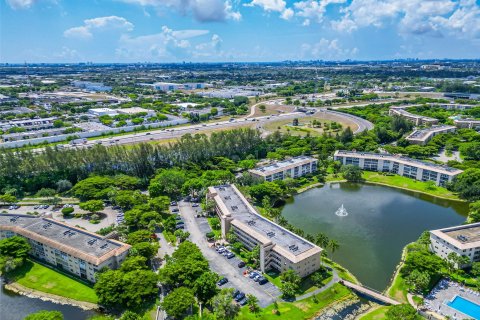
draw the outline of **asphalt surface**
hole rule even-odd
[[[259,305],[264,308],[275,301],[281,294],[278,288],[271,283],[260,285],[242,274],[245,268],[238,268],[239,259],[235,257],[230,260],[218,253],[214,249],[210,247],[211,243],[207,242],[205,237],[205,233],[211,230],[205,218],[195,218],[198,208],[192,208],[190,203],[181,201],[179,204],[180,213],[185,223],[185,230],[190,232],[190,240],[198,246],[205,257],[209,262],[211,270],[223,277],[227,277],[229,282],[220,288],[235,288],[246,294],[251,294],[255,296],[259,299]]]

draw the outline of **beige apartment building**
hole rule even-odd
[[[299,236],[260,215],[255,210],[235,185],[223,185],[209,187],[208,196],[216,202],[216,211],[220,219],[221,223],[222,236],[225,238],[229,231],[233,230],[238,240],[244,244],[246,248],[250,250],[258,245],[260,249],[260,270],[264,272],[270,269],[274,269],[280,272],[283,272],[290,269],[295,271],[299,276],[304,277],[309,275],[320,268],[320,257],[322,249]]]
[[[405,110],[405,107],[391,107],[389,110],[389,115],[393,116],[394,115],[399,116],[406,119],[407,120],[414,123],[417,126],[422,125],[426,125],[428,124],[433,125],[438,123],[438,119],[433,118],[419,115],[413,114]]]
[[[414,130],[410,135],[406,137],[406,140],[413,144],[424,145],[428,143],[435,135],[441,134],[452,133],[456,131],[456,127],[447,125],[441,125],[437,126],[433,126],[428,128]]]
[[[253,175],[259,177],[267,181],[282,180],[288,177],[295,178],[311,173],[315,172],[317,170],[317,166],[318,160],[312,157],[304,156],[300,156],[280,161],[276,161],[267,165],[262,166],[248,171]]]
[[[131,246],[121,242],[103,237],[97,234],[48,218],[24,215],[0,214],[0,239],[8,238],[14,236],[20,236],[26,238],[32,247],[30,254],[37,259],[44,261],[60,269],[78,276],[91,282],[95,282],[95,273],[104,267],[113,269],[118,268],[126,257]]]

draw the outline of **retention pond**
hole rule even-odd
[[[377,185],[349,183],[331,183],[319,188],[311,189],[296,196],[287,203],[283,209],[282,214],[291,224],[313,235],[323,233],[339,242],[340,247],[333,255],[333,259],[351,271],[363,284],[381,291],[386,288],[395,269],[400,260],[403,247],[418,238],[423,231],[451,226],[463,223],[468,212],[468,204],[463,202],[442,199],[419,193]]]

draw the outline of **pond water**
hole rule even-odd
[[[3,281],[0,277],[0,320],[21,320],[30,314],[42,310],[47,310],[51,311],[54,310],[62,312],[65,319],[72,320],[84,320],[97,313],[93,311],[87,311],[73,306],[57,304],[39,299],[31,298],[13,293],[7,290],[3,286]]]
[[[401,257],[401,251],[405,245],[417,239],[423,231],[451,226],[463,223],[468,212],[468,204],[461,202],[441,199],[419,193],[387,187],[367,184],[343,183],[331,183],[319,188],[312,189],[296,196],[287,203],[283,209],[282,214],[291,224],[313,235],[321,232],[338,241],[341,247],[333,254],[333,259],[351,271],[363,284],[378,290],[385,290]],[[339,216],[334,213],[343,205],[347,212],[348,216]]]

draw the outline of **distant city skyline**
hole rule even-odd
[[[434,1],[410,0],[195,0],[89,0],[79,1],[57,0],[0,0],[0,63],[43,63],[92,62],[96,63],[149,62],[159,63],[182,62],[253,62],[295,60],[386,60],[411,58],[426,59],[480,59],[480,0],[438,0]]]

